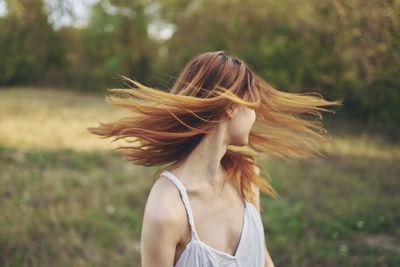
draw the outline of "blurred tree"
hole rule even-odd
[[[280,1],[278,5],[276,1],[266,0],[235,1],[221,0],[217,1],[207,0],[190,4],[186,3],[177,12],[178,1],[170,0],[171,6],[164,6],[163,11],[164,15],[177,26],[177,31],[167,43],[169,54],[168,62],[175,61],[177,68],[172,70],[177,72],[180,66],[195,54],[206,51],[215,50],[226,50],[230,53],[242,57],[258,74],[267,79],[275,86],[281,89],[292,91],[317,90],[322,86],[326,86],[326,81],[337,79],[343,68],[337,53],[325,45],[330,41],[321,34],[313,16],[314,12],[312,4],[305,0],[291,1]],[[318,70],[327,71],[323,77],[313,73]],[[327,74],[332,77],[326,78]]]
[[[400,128],[400,79],[398,73],[400,73],[400,1],[368,1],[356,0],[352,1],[336,0],[329,1],[283,0],[278,2],[271,0],[250,0],[246,1],[226,0],[205,0],[201,1],[168,0],[159,2],[162,4],[161,12],[166,20],[176,25],[176,32],[165,44],[169,51],[166,60],[171,75],[178,74],[184,63],[200,52],[216,50],[225,50],[244,59],[254,70],[278,89],[297,92],[308,91],[318,91],[328,98],[333,99],[344,98],[345,102],[343,107],[334,107],[345,116],[355,117],[364,121],[378,121],[392,128]]]
[[[126,75],[145,83],[151,82],[152,67],[152,63],[157,55],[157,45],[154,40],[150,39],[147,32],[147,28],[149,23],[148,16],[146,12],[146,4],[144,1],[106,0],[101,0],[93,6],[88,26],[82,30],[82,37],[84,48],[84,57],[85,69],[91,73],[91,78],[106,84],[118,74]]]
[[[58,40],[57,35],[48,21],[42,0],[6,0],[8,12],[6,16],[0,18],[0,74],[0,84],[23,84],[27,83],[36,84],[40,84],[49,79],[46,76],[52,68],[64,65],[64,49]]]
[[[380,121],[391,128],[400,127],[400,79],[400,1],[369,1],[355,0],[351,1],[335,0],[329,1],[317,2],[315,6],[320,16],[320,22],[327,35],[332,36],[333,40],[332,45],[334,50],[340,55],[341,61],[345,63],[345,71],[340,80],[336,81],[337,88],[335,90],[345,96],[345,109],[351,116],[366,120]]]

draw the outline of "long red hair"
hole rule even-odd
[[[271,87],[266,81],[254,74],[246,64],[238,58],[226,55],[225,50],[200,54],[187,63],[184,69],[169,92],[148,87],[126,77],[122,76],[129,84],[135,86],[127,89],[108,89],[112,94],[106,96],[107,102],[115,106],[125,108],[133,112],[131,116],[109,123],[102,123],[97,127],[87,128],[92,133],[105,137],[115,137],[113,141],[123,139],[129,142],[129,146],[120,146],[116,148],[126,159],[137,165],[148,166],[168,164],[155,173],[154,177],[158,176],[163,170],[176,167],[181,164],[201,140],[203,136],[213,130],[216,124],[229,118],[225,108],[243,105],[256,110],[256,120],[250,132],[248,145],[243,149],[229,146],[220,163],[227,173],[226,179],[232,179],[238,191],[249,201],[253,201],[254,193],[251,186],[256,186],[263,192],[277,199],[277,194],[268,181],[256,172],[257,168],[271,180],[269,173],[256,162],[255,157],[261,153],[265,153],[287,159],[287,157],[304,158],[317,154],[324,156],[316,150],[317,141],[328,141],[327,137],[322,134],[327,132],[321,125],[322,117],[320,111],[335,112],[322,107],[333,105],[340,105],[342,101],[327,101],[318,93],[290,93],[279,91]]]

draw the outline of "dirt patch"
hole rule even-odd
[[[372,235],[364,236],[363,239],[366,244],[370,246],[378,247],[387,249],[395,251],[400,254],[400,240],[396,238],[383,234],[379,234],[377,235]]]

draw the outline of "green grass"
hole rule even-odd
[[[138,167],[124,161],[120,155],[110,150],[109,140],[100,140],[83,130],[99,121],[112,120],[125,114],[106,105],[103,98],[84,94],[60,91],[25,89],[0,90],[0,121],[6,124],[0,124],[0,266],[140,266],[140,232],[144,205],[153,182],[152,177],[157,168]],[[400,145],[375,134],[371,135],[366,132],[353,134],[340,125],[329,125],[334,131],[332,143],[320,147],[326,153],[327,159],[300,160],[284,161],[276,159],[265,160],[262,164],[271,174],[273,186],[280,196],[278,201],[262,194],[263,219],[268,249],[276,266],[400,266],[400,152]]]
[[[380,161],[376,160],[350,157],[343,157],[335,160],[327,159],[321,159],[309,161],[300,161],[284,162],[271,160],[264,165],[274,178],[272,184],[280,194],[280,200],[274,200],[263,195],[262,202],[264,225],[270,252],[275,261],[277,266],[398,266],[400,262],[400,215],[399,211],[400,193],[400,167],[397,161]],[[364,239],[380,239],[383,235],[395,244],[391,247],[384,244],[372,246]]]
[[[145,169],[136,167],[121,160],[120,156],[114,153],[97,151],[88,153],[69,150],[52,151],[38,150],[29,151],[21,154],[20,151],[2,148],[0,156],[2,159],[0,165],[0,208],[2,212],[0,218],[0,266],[9,266],[34,265],[35,260],[42,266],[91,266],[95,265],[110,266],[138,266],[140,261],[140,238],[141,218],[146,198],[151,186],[149,174],[156,169]]]

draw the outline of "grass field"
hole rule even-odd
[[[108,105],[102,96],[46,89],[24,88],[4,89],[0,89],[0,266],[140,266],[140,238],[141,220],[146,199],[153,182],[151,178],[157,167],[146,168],[132,165],[111,149],[117,145],[86,132],[86,127],[96,126],[98,121],[105,122],[128,115],[127,111],[117,109]],[[281,198],[275,200],[267,196],[262,196],[263,219],[268,249],[276,266],[400,266],[400,144],[387,141],[378,135],[365,132],[354,134],[341,125],[332,123],[326,126],[331,129],[332,143],[320,145],[327,158],[285,161],[269,158],[262,163],[271,174],[272,184]]]

